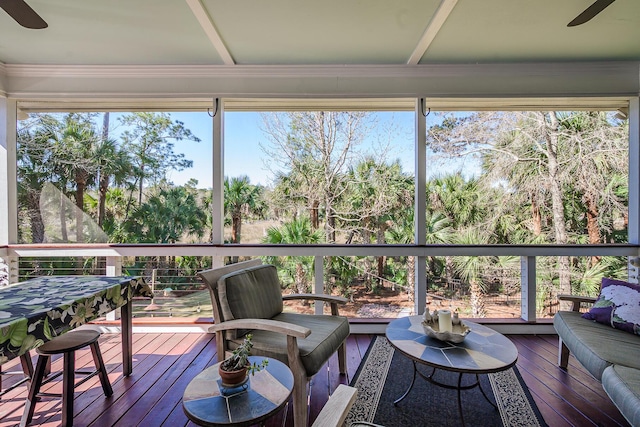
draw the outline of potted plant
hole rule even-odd
[[[263,359],[261,363],[249,362],[250,353],[253,346],[251,334],[247,334],[244,339],[242,344],[233,351],[231,356],[223,361],[219,367],[219,374],[224,385],[229,386],[239,385],[244,382],[249,373],[254,374],[264,368],[268,365],[268,359]]]

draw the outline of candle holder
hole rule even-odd
[[[452,318],[451,331],[445,330],[441,330],[438,310],[430,314],[426,310],[423,316],[422,325],[426,335],[432,338],[447,342],[458,343],[462,342],[471,331],[470,327],[460,320],[456,315]]]

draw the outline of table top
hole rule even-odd
[[[396,319],[390,322],[386,330],[386,336],[392,346],[408,357],[418,362],[429,366],[454,372],[482,374],[502,371],[508,369],[516,363],[518,355],[517,348],[508,338],[492,329],[476,323],[464,320],[464,323],[470,327],[471,331],[461,343],[444,342],[427,336],[422,326],[422,316],[418,315]]]
[[[151,297],[151,290],[141,277],[121,276],[110,277],[104,276],[42,276],[0,288],[0,364],[19,356],[70,330],[123,306],[135,296]]]
[[[284,363],[268,357],[268,366],[255,374],[248,376],[249,380],[245,392],[240,389],[231,391],[223,389],[218,371],[219,363],[206,369],[195,377],[188,385],[183,396],[183,409],[188,418],[197,424],[204,426],[246,426],[258,423],[271,416],[285,405],[293,391],[293,376],[289,368]],[[251,356],[249,361],[260,363],[265,357]]]

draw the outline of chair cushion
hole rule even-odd
[[[346,339],[349,334],[349,326],[348,319],[342,316],[314,315],[291,313],[282,313],[273,317],[273,319],[309,328],[312,332],[306,339],[297,339],[303,366],[309,378],[319,371],[322,366]],[[253,355],[272,357],[288,364],[286,335],[268,331],[252,330],[254,348],[252,350]],[[234,350],[243,340],[237,339],[230,342],[230,348]]]
[[[616,365],[613,365],[605,369],[602,378],[602,385],[604,390],[629,423],[634,426],[640,426],[640,370]]]
[[[605,325],[582,318],[579,312],[559,311],[554,317],[554,326],[559,336],[576,358],[597,380],[601,381],[603,372],[608,366],[613,364],[636,368],[640,368],[640,337]]]
[[[247,318],[270,319],[282,312],[283,308],[282,295],[276,268],[272,265],[259,265],[224,275],[218,281],[218,289],[223,321]],[[236,336],[243,336],[247,330],[238,330]]]
[[[599,297],[590,310],[581,317],[601,323],[628,332],[640,335],[640,285],[607,278],[603,278]]]

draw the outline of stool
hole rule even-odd
[[[63,377],[62,408],[62,426],[73,426],[73,412],[74,388],[94,376],[99,375],[104,393],[108,398],[113,394],[98,344],[99,332],[91,330],[78,330],[61,335],[37,348],[38,358],[33,379],[31,383],[20,426],[25,427],[31,422],[34,412],[37,395],[53,395],[49,393],[40,393],[41,384],[51,381],[62,373]],[[96,370],[91,372],[75,371],[75,350],[90,346]],[[47,365],[51,355],[63,353],[63,371],[53,375],[43,382]],[[88,375],[76,384],[75,373]]]

